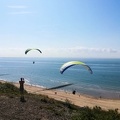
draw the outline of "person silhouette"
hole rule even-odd
[[[24,78],[21,78],[19,82],[20,86],[20,93],[21,95],[20,100],[21,102],[25,102],[24,95],[24,82],[25,84]]]
[[[73,92],[74,96],[76,94],[76,90],[73,90],[72,94]]]

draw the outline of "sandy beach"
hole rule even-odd
[[[29,93],[40,94],[46,95],[51,98],[53,98],[57,100],[64,101],[68,100],[73,104],[74,104],[78,106],[85,107],[83,106],[88,106],[92,108],[95,106],[99,106],[103,109],[105,110],[114,109],[112,110],[118,109],[119,113],[120,111],[120,100],[107,99],[99,98],[91,97],[93,96],[82,95],[79,93],[78,95],[78,93],[74,95],[74,94],[63,91],[57,90],[44,90],[43,88],[35,86],[25,84],[24,87],[24,89],[28,91]],[[15,86],[19,87],[19,83],[13,83]]]

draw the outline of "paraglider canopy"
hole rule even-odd
[[[34,48],[30,48],[26,50],[25,49],[25,53],[26,55],[29,51],[33,50],[36,50],[40,52],[41,53],[42,53],[40,49]]]
[[[82,62],[78,61],[69,61],[71,62],[67,62],[61,66],[60,71],[60,72],[62,75],[64,71],[70,67],[76,65],[81,65],[87,69],[91,74],[93,73],[91,68],[89,66]]]
[[[42,53],[40,49],[36,48],[30,48],[25,50],[25,54],[26,54],[30,51],[32,50],[36,50],[40,53]],[[35,61],[33,61],[33,64],[35,64]]]

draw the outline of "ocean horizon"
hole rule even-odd
[[[120,99],[120,59],[107,59],[99,58],[101,59],[95,58],[34,58],[22,57],[24,58],[9,57],[3,58],[1,56],[0,61],[0,70],[1,68],[0,76],[0,80],[5,80],[9,82],[17,82],[21,79],[19,78],[23,78],[25,79],[25,83],[28,84],[42,87],[47,88],[49,88],[66,84],[73,83],[73,85],[65,87],[59,89],[62,90],[71,92],[75,89],[77,93],[89,95],[97,97],[107,98],[114,99]],[[83,66],[79,65],[73,66],[68,69],[62,74],[60,72],[60,68],[64,63],[70,61],[81,61],[85,63],[90,66],[94,74],[90,74]],[[33,64],[33,61],[35,61],[35,64]]]

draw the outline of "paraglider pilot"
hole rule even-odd
[[[74,96],[76,94],[76,90],[73,90],[72,94],[73,92]]]
[[[21,95],[20,100],[21,102],[25,102],[24,95],[24,82],[25,84],[24,78],[21,78],[20,82],[19,80],[20,88],[20,93]]]

